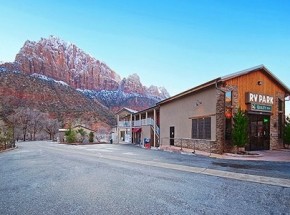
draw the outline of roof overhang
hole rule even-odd
[[[253,72],[258,71],[262,71],[275,82],[285,91],[286,95],[290,95],[290,89],[280,80],[267,68],[262,64],[251,68],[234,73],[226,76],[220,77],[221,81],[225,81],[241,76],[246,75]]]
[[[155,105],[155,106],[147,108],[147,109],[142,110],[135,113],[134,114],[134,115],[143,114],[147,112],[151,112],[155,110],[159,110],[159,105]]]
[[[122,112],[128,112],[129,114],[133,114],[137,112],[137,111],[124,107],[125,108],[123,108],[114,114],[116,114],[117,115],[121,113]]]
[[[290,96],[290,91],[288,87],[281,81],[268,69],[263,65],[260,65],[244,70],[225,76],[221,77],[218,78],[200,85],[196,87],[190,89],[171,97],[157,103],[157,105],[162,105],[172,101],[183,97],[196,92],[204,89],[213,85],[217,85],[217,83],[224,82],[228,80],[254,72],[259,70],[265,72],[265,74],[269,77],[285,91],[286,96]]]

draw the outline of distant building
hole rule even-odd
[[[83,143],[89,143],[89,134],[92,132],[94,135],[94,143],[108,143],[110,139],[109,134],[108,136],[107,132],[102,132],[96,131],[83,125],[76,125],[72,127],[72,131],[73,130],[77,132],[82,129],[85,133],[85,135],[83,138],[78,132],[77,135],[77,142],[80,142],[80,139],[84,138],[83,141]],[[66,139],[65,132],[69,130],[70,129],[63,128],[61,129],[59,129],[59,142],[66,142]]]

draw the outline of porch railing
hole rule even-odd
[[[140,120],[132,121],[119,121],[118,126],[121,127],[141,127],[143,125],[150,125],[154,126],[155,122],[153,119],[149,118]]]

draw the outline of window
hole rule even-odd
[[[283,111],[283,103],[281,99],[278,99],[278,111]]]
[[[205,134],[204,136],[205,131],[204,127],[205,123],[204,124],[204,119],[199,119],[198,122],[198,139],[205,139]]]
[[[211,118],[209,117],[207,118],[205,118],[204,121],[205,122],[204,126],[205,130],[204,128],[205,132],[204,130],[205,134],[205,139],[211,139]]]
[[[208,117],[204,118],[192,119],[192,138],[195,139],[211,139],[211,117]]]
[[[225,94],[225,106],[227,107],[231,107],[232,105],[232,91],[227,91]]]

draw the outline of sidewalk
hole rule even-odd
[[[214,158],[223,159],[245,160],[262,161],[269,161],[286,162],[290,162],[290,149],[271,150],[257,151],[251,151],[252,153],[257,155],[243,155],[228,153],[221,154],[217,154],[196,150],[195,149],[195,153],[193,153],[194,149],[190,149],[184,148],[181,151],[180,147],[170,146],[161,146],[159,149],[164,151],[177,152],[185,154],[195,154]]]

